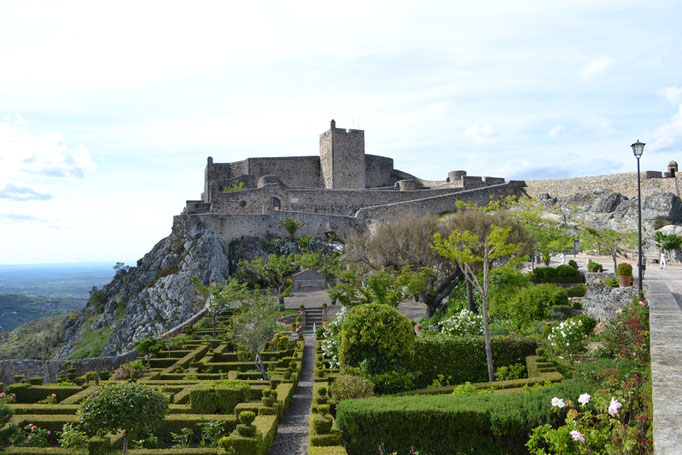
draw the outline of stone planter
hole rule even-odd
[[[619,287],[623,288],[624,287],[628,287],[632,286],[632,276],[630,275],[618,275],[619,283]]]

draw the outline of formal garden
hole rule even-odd
[[[636,294],[608,320],[598,321],[582,312],[582,299],[591,283],[575,261],[556,267],[528,267],[528,258],[566,251],[576,235],[558,225],[539,222],[537,209],[494,203],[485,208],[461,205],[458,213],[408,219],[380,226],[373,234],[347,240],[343,255],[307,239],[296,238],[296,223],[292,221],[289,240],[265,239],[259,243],[268,256],[242,262],[236,279],[210,286],[194,281],[198,293],[207,299],[208,316],[171,338],[138,340],[139,358],[113,371],[94,371],[78,376],[66,367],[56,384],[42,384],[42,378],[15,377],[15,383],[0,387],[0,442],[6,453],[27,454],[61,453],[202,454],[266,455],[293,398],[303,367],[304,349],[314,349],[312,382],[308,445],[311,455],[569,454],[648,454],[653,452],[648,307],[645,296]],[[291,292],[291,274],[306,267],[320,271],[333,285],[328,292],[337,313],[303,341],[304,310],[285,310],[283,303]],[[581,239],[600,253],[628,242],[627,237],[587,231]],[[420,320],[411,320],[397,308],[408,299],[420,302],[427,314]],[[613,264],[620,274],[632,275],[631,265]],[[614,277],[599,278],[612,286],[627,286]],[[260,288],[276,289],[280,302]]]

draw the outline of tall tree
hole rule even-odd
[[[264,259],[259,257],[248,261],[240,261],[239,265],[246,271],[254,275],[262,280],[277,291],[280,305],[284,303],[284,293],[286,286],[286,278],[290,275],[298,270],[296,263],[296,255],[292,254],[280,256],[273,254]]]
[[[484,328],[485,344],[489,381],[494,381],[494,370],[490,338],[488,311],[488,304],[490,277],[490,269],[495,261],[502,258],[511,259],[522,259],[514,256],[523,248],[521,243],[507,243],[512,230],[511,226],[504,228],[491,224],[489,229],[489,233],[484,237],[474,234],[468,230],[460,231],[453,231],[448,238],[444,239],[440,233],[434,233],[433,249],[446,258],[455,262],[464,273],[465,279],[475,286],[482,298],[483,324]],[[478,280],[476,270],[479,263],[483,268],[483,284]]]
[[[612,257],[614,273],[617,269],[617,257],[625,252],[634,248],[637,244],[637,232],[619,232],[611,229],[605,230],[598,230],[591,227],[585,227],[581,233],[581,241],[584,249],[596,251],[601,254],[606,254]]]

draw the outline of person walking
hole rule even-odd
[[[662,251],[660,257],[660,269],[661,269],[665,270],[667,267],[667,259],[668,259],[666,251]]]

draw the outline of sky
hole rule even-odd
[[[637,168],[630,145],[638,139],[647,144],[641,162],[643,170],[664,170],[671,159],[682,160],[682,10],[676,1],[420,1],[214,1],[100,1],[0,1],[0,264],[95,261],[136,261],[171,231],[172,216],[180,213],[186,201],[200,199],[207,156],[221,163],[256,157],[319,154],[319,136],[334,118],[338,127],[365,129],[366,153],[392,157],[396,168],[429,180],[445,179],[448,170],[465,169],[468,174],[530,179],[632,172]]]

